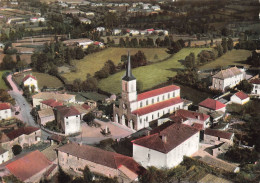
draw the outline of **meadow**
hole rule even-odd
[[[0,71],[0,89],[8,89],[8,86],[7,86],[2,78],[2,75],[6,72],[8,72],[8,70],[2,70],[4,71]]]

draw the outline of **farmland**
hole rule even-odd
[[[203,50],[208,49],[210,50],[210,48],[183,48],[183,49],[174,55],[174,56],[167,60],[163,62],[153,64],[133,69],[133,74],[137,79],[137,81],[141,82],[143,86],[142,90],[146,90],[160,84],[168,81],[168,78],[170,78],[176,75],[178,70],[183,69],[184,67],[181,62],[183,61],[186,56],[193,52],[197,55],[199,53]],[[99,82],[99,88],[103,90],[108,92],[117,94],[119,93],[121,89],[120,88],[121,84],[120,84],[122,76],[124,75],[125,71],[122,71],[115,74],[108,77],[108,78],[104,79]]]

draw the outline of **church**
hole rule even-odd
[[[149,123],[153,121],[158,119],[164,115],[168,113],[172,113],[177,110],[184,108],[184,100],[180,98],[180,87],[175,85],[171,85],[139,94],[137,94],[137,85],[136,79],[133,75],[131,69],[131,62],[129,52],[128,57],[126,69],[126,73],[122,79],[122,96],[119,100],[119,106],[113,105],[113,116],[114,122],[124,125],[134,130],[139,130],[146,127],[149,127]]]

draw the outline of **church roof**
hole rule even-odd
[[[131,61],[129,51],[128,53],[128,58],[127,62],[126,73],[124,77],[123,76],[122,80],[129,81],[137,79],[132,75],[131,65]]]
[[[134,111],[133,110],[133,114],[138,114],[140,116],[156,111],[160,110],[173,105],[180,103],[184,102],[183,101],[180,97],[174,97],[176,98],[172,98],[168,100],[153,104],[146,107],[141,108]]]
[[[140,138],[132,141],[132,143],[138,145],[164,153],[167,153],[181,144],[192,136],[199,132],[197,129],[188,125],[177,123],[173,123],[173,124],[161,130],[157,133],[143,137]]]
[[[143,100],[147,98],[148,98],[160,95],[166,93],[180,89],[180,87],[175,85],[170,85],[165,87],[164,87],[153,90],[139,94],[137,98],[139,100],[137,101]]]

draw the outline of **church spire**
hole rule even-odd
[[[131,64],[131,60],[130,55],[128,50],[128,56],[126,69],[126,73],[124,77],[121,79],[128,81],[137,79],[132,75]]]

